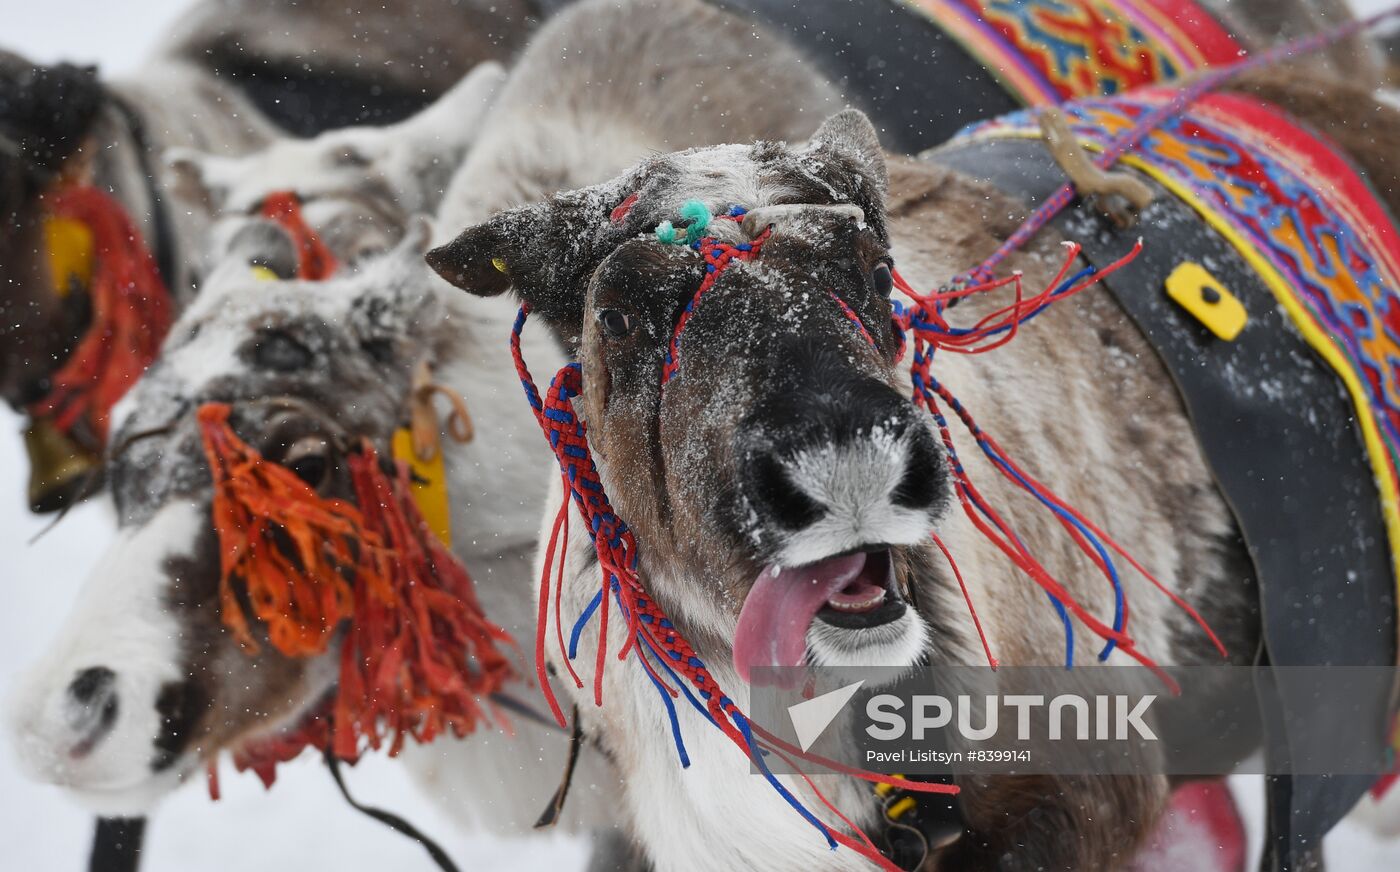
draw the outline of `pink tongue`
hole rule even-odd
[[[794,667],[802,665],[806,648],[806,634],[816,615],[829,599],[855,580],[867,561],[865,553],[856,553],[797,568],[780,569],[770,566],[761,573],[748,594],[740,613],[733,648],[733,662],[741,678],[752,684],[752,670],[761,666]]]

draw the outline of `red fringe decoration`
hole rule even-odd
[[[265,460],[231,431],[227,404],[205,404],[196,413],[214,481],[213,519],[222,546],[220,595],[224,623],[250,651],[258,650],[233,581],[242,582],[255,618],[266,624],[272,646],[291,657],[324,653],[341,621],[350,620],[342,645],[339,683],[331,711],[314,713],[293,731],[249,744],[234,756],[239,769],[252,768],[267,785],[273,782],[276,764],[293,758],[306,747],[331,748],[338,757],[353,762],[361,752],[361,739],[376,750],[387,737],[391,756],[399,752],[407,735],[426,743],[447,729],[460,738],[473,731],[483,716],[481,699],[497,691],[515,675],[499,644],[513,643],[507,632],[485,619],[468,572],[426,527],[410,494],[407,468],[399,463],[393,478],[386,474],[368,440],[348,460],[358,505],[322,497],[287,469]]]
[[[307,223],[301,210],[301,199],[292,191],[273,192],[265,198],[260,209],[262,216],[279,224],[291,235],[299,255],[298,279],[317,281],[329,278],[336,270],[336,259],[320,237]]]
[[[381,734],[393,737],[388,754],[397,755],[407,734],[426,744],[447,728],[460,739],[474,730],[483,713],[478,698],[496,692],[515,675],[498,643],[514,644],[508,633],[485,618],[467,570],[429,530],[411,496],[407,466],[396,462],[394,479],[387,477],[372,446],[365,440],[359,453],[350,457],[349,466],[366,534],[383,544],[376,552],[377,570],[364,575],[355,592],[355,615],[343,645],[339,689],[335,705],[335,752],[345,758],[357,751],[357,733],[378,750]]]
[[[83,223],[93,235],[95,260],[89,293],[92,308],[90,325],[58,372],[51,376],[52,387],[48,395],[29,406],[28,411],[33,418],[50,418],[58,429],[97,449],[106,442],[110,410],[154,359],[172,321],[170,297],[155,262],[133,222],[115,199],[93,186],[62,188],[50,196],[50,213]],[[88,434],[75,433],[76,425],[86,422]]]
[[[228,424],[230,406],[214,403],[202,405],[196,414],[214,485],[212,513],[221,548],[220,598],[223,622],[251,653],[260,649],[249,630],[248,621],[234,585],[235,578],[243,583],[254,617],[266,624],[272,646],[288,656],[308,656],[324,652],[338,623],[353,614],[356,599],[346,578],[353,573],[372,574],[375,567],[362,560],[361,533],[363,524],[356,507],[343,501],[324,499],[286,467],[265,461],[258,452],[240,440]]]

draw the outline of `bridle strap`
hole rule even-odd
[[[151,241],[157,269],[166,288],[173,294],[177,292],[176,245],[170,217],[162,194],[156,183],[157,174],[151,163],[151,144],[144,121],[129,103],[117,93],[108,90],[108,96],[122,117],[135,144],[136,161],[144,182],[145,190],[150,206],[152,230]]]
[[[574,705],[572,713],[569,750],[559,784],[546,807],[534,825],[534,829],[543,829],[551,827],[557,823],[562,813],[567,796],[570,791],[577,763],[585,738],[577,705]],[[550,720],[550,725],[558,730],[558,725]]]
[[[322,754],[325,765],[341,794],[348,804],[357,811],[418,842],[422,845],[441,872],[461,872],[447,853],[439,844],[401,816],[385,810],[361,804],[351,796],[345,783],[340,768],[340,762],[329,749]]]

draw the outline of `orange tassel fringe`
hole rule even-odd
[[[90,290],[91,324],[62,366],[51,377],[51,392],[27,408],[33,418],[50,418],[58,429],[97,450],[106,442],[110,410],[155,358],[172,321],[170,297],[155,262],[136,227],[116,200],[93,186],[63,188],[51,195],[50,210],[55,216],[73,219],[85,225],[93,235],[95,260]],[[74,432],[79,423],[86,423],[89,433]]]
[[[514,674],[498,643],[514,644],[508,633],[485,618],[466,570],[429,530],[412,499],[406,465],[394,463],[395,478],[388,478],[367,439],[349,461],[357,501],[368,533],[381,542],[379,571],[367,574],[355,592],[355,616],[343,645],[339,690],[335,706],[335,752],[342,757],[354,753],[358,732],[377,750],[381,733],[392,737],[389,754],[397,754],[408,734],[425,744],[447,729],[460,738],[471,732],[483,715],[479,697],[498,691]]]
[[[467,571],[426,527],[411,497],[406,468],[400,463],[393,478],[386,474],[368,440],[348,458],[358,505],[322,497],[286,468],[265,460],[231,431],[227,404],[205,404],[197,414],[214,482],[213,518],[221,544],[221,601],[224,624],[252,651],[257,650],[235,582],[241,583],[254,617],[265,624],[273,647],[290,657],[324,653],[341,620],[350,620],[341,649],[340,678],[327,730],[319,712],[299,730],[255,743],[234,756],[239,769],[251,768],[270,785],[277,765],[309,746],[325,748],[328,741],[337,757],[354,761],[362,750],[361,740],[377,750],[387,738],[393,756],[409,736],[426,743],[447,729],[460,738],[474,730],[484,713],[482,701],[514,676],[499,644],[512,642],[508,633],[485,618]]]
[[[214,485],[212,512],[221,547],[220,597],[223,622],[251,653],[261,649],[252,636],[235,581],[242,582],[253,616],[265,624],[273,647],[290,657],[324,653],[339,622],[353,614],[354,596],[347,578],[370,566],[362,566],[359,544],[362,522],[354,506],[343,501],[324,499],[286,467],[264,460],[258,452],[239,439],[228,424],[229,406],[222,404],[205,404],[196,413]]]
[[[320,237],[306,222],[302,213],[300,198],[292,191],[280,191],[267,195],[261,206],[261,215],[279,224],[291,235],[299,256],[298,279],[316,281],[328,279],[336,270],[336,259]]]

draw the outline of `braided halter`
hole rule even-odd
[[[832,845],[845,844],[884,868],[894,868],[860,828],[848,821],[809,781],[813,794],[855,834],[840,833],[816,817],[770,771],[763,756],[771,751],[790,764],[795,756],[862,779],[923,793],[957,793],[956,786],[913,781],[860,770],[799,751],[751,722],[718,684],[692,647],[647,590],[638,575],[639,546],[629,526],[614,511],[589,448],[586,425],[573,413],[572,400],[582,392],[582,366],[567,363],[556,375],[542,399],[523,357],[520,338],[531,308],[523,304],[512,329],[511,349],[524,391],[559,465],[566,496],[554,520],[542,572],[535,652],[538,678],[555,718],[563,725],[564,716],[547,678],[545,649],[552,582],[556,636],[567,672],[579,689],[585,685],[572,666],[582,630],[597,612],[600,623],[593,686],[594,703],[601,706],[610,606],[614,601],[628,630],[617,659],[634,654],[664,704],[682,767],[690,765],[674,703],[680,696],[741,748],[777,792]],[[1045,292],[1026,298],[1019,276],[920,296],[895,272],[896,285],[914,302],[909,306],[893,303],[892,328],[900,358],[912,346],[913,400],[933,416],[948,454],[959,501],[977,528],[1044,589],[1064,619],[1068,652],[1074,649],[1068,614],[1072,613],[1108,642],[1099,658],[1104,659],[1116,645],[1157,674],[1175,690],[1174,682],[1140,651],[1126,632],[1127,604],[1109,548],[1118,553],[1192,615],[1220,648],[1219,642],[1193,609],[1161,585],[1108,536],[1016,465],[931,372],[934,353],[939,348],[961,353],[987,352],[1014,338],[1018,328],[1054,302],[1073,296],[1129,262],[1141,246],[1103,270],[1088,268],[1066,279],[1080,248],[1070,244],[1064,266]],[[1031,553],[971,482],[957,455],[939,401],[954,411],[999,470],[1055,514],[1076,544],[1110,580],[1115,592],[1115,619],[1111,628],[1086,611]],[[748,242],[733,244],[688,230],[682,238],[668,223],[657,229],[661,242],[686,244],[701,257],[706,269],[697,290],[680,315],[667,348],[661,376],[663,388],[679,372],[682,334],[696,307],[732,265],[757,259],[773,230],[769,225]],[[562,616],[563,558],[569,533],[569,501],[573,501],[595,547],[601,569],[601,587],[577,619],[565,644]],[[1015,286],[1015,301],[969,328],[953,328],[942,316],[949,301],[1009,286]],[[997,667],[963,579],[946,546],[934,532],[933,541],[950,562],[991,666]],[[855,311],[833,290],[830,296],[844,318],[874,347],[875,339]],[[613,210],[614,223],[637,201],[634,193]],[[746,210],[735,206],[715,220],[741,221]],[[691,222],[703,229],[706,219]]]

